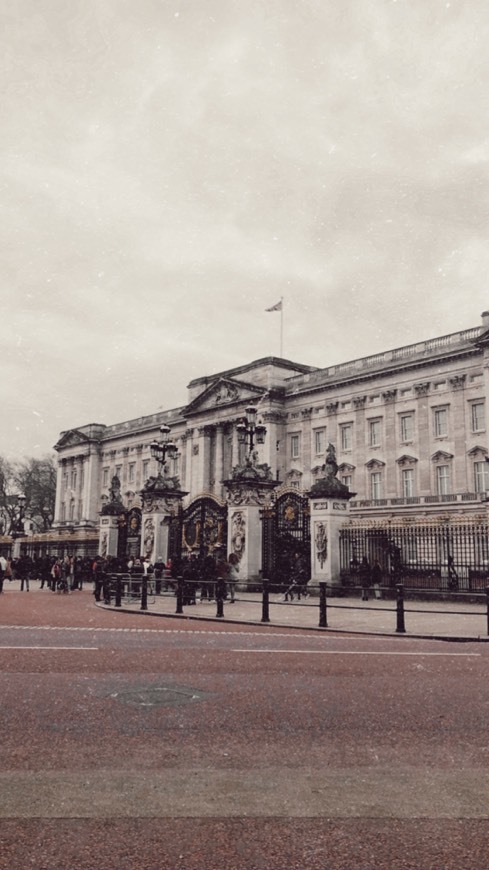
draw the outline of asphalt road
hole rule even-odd
[[[489,839],[488,645],[394,638],[334,636],[300,630],[190,622],[96,609],[90,591],[63,596],[32,588],[29,593],[8,590],[0,598],[0,868],[47,870],[74,868],[182,868],[195,870],[257,868],[482,868],[488,865]]]

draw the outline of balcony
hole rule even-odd
[[[388,499],[367,499],[351,500],[350,505],[352,511],[362,511],[366,509],[393,508],[403,508],[407,507],[418,508],[423,505],[429,507],[446,505],[447,503],[451,504],[484,503],[488,500],[487,493],[475,493],[468,492],[439,495],[434,495],[407,497],[399,497]]]

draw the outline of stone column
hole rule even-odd
[[[200,493],[208,490],[209,486],[210,458],[210,449],[209,426],[203,426],[198,429],[198,466],[197,479],[194,478],[196,486],[196,492]]]
[[[302,467],[303,471],[302,486],[304,488],[311,486],[311,436],[311,428],[312,408],[308,408],[301,411],[302,424],[301,428],[302,454]]]
[[[61,522],[60,518],[61,508],[61,500],[63,484],[63,478],[66,466],[66,459],[62,459],[58,462],[57,471],[56,487],[55,510],[56,510],[53,522],[53,526],[55,526]]]
[[[189,429],[185,431],[186,443],[186,457],[184,485],[187,490],[191,492],[193,491],[192,483],[193,463],[193,429]]]
[[[383,439],[383,448],[386,464],[385,498],[395,498],[399,493],[399,487],[396,462],[396,424],[395,401],[397,393],[397,389],[393,389],[382,392],[382,397],[384,401],[385,415],[384,423],[385,429]]]
[[[427,398],[430,385],[430,382],[419,383],[414,385],[414,389],[417,399],[417,432],[421,434],[421,440],[418,434],[418,444],[423,438],[425,433],[429,433],[428,438],[428,443],[431,443],[431,422],[429,418],[428,400]],[[419,450],[420,457],[418,473],[419,473],[419,495],[424,496],[432,494],[431,477],[431,461],[428,452]]]
[[[454,493],[467,491],[472,485],[467,481],[466,464],[466,452],[467,448],[466,439],[465,404],[465,392],[464,388],[466,379],[466,374],[448,378],[452,393],[453,400],[452,402],[450,426],[451,438],[454,448],[452,491]]]
[[[216,447],[215,451],[214,486],[214,493],[220,500],[222,497],[223,464],[224,448],[223,442],[224,434],[224,424],[218,423],[215,428]]]

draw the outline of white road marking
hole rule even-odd
[[[363,656],[367,655],[378,656],[433,656],[456,657],[479,657],[480,653],[423,652],[397,651],[371,651],[333,650],[321,650],[275,649],[233,649],[232,652],[241,653],[280,653],[281,655],[288,654],[309,654],[332,655],[358,655]]]
[[[88,647],[68,646],[64,647],[60,646],[5,646],[0,646],[0,650],[49,650],[53,651],[76,650],[82,650],[96,651],[100,648],[96,647]]]

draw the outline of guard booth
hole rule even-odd
[[[271,590],[279,592],[288,587],[290,568],[294,554],[298,552],[304,559],[309,571],[310,567],[311,535],[310,530],[310,507],[309,498],[303,495],[296,490],[286,490],[270,506],[263,509],[262,514],[263,533],[262,540],[262,575],[271,581]]]

